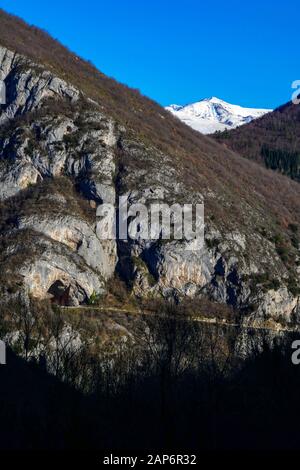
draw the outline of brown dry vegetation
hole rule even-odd
[[[62,214],[81,218],[89,222],[94,223],[95,215],[95,210],[91,208],[88,201],[82,197],[76,192],[72,183],[67,177],[60,177],[55,179],[45,179],[35,185],[21,191],[16,195],[0,203],[0,231],[3,232],[14,226],[17,218],[23,216],[44,215],[48,217],[57,217]]]

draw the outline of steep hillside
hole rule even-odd
[[[300,107],[290,102],[263,117],[235,130],[215,134],[216,139],[227,147],[232,149],[247,158],[261,163],[268,168],[272,169],[287,175],[299,181],[300,177]]]
[[[1,108],[0,120],[1,282],[2,299],[8,302],[22,292],[41,299],[48,299],[56,289],[68,294],[67,303],[71,305],[87,303],[93,295],[101,295],[107,288],[107,282],[117,271],[134,295],[140,298],[182,298],[207,296],[215,301],[229,304],[244,314],[252,314],[244,320],[264,323],[269,320],[281,324],[298,322],[299,262],[300,186],[281,175],[270,172],[188,127],[152,101],[106,77],[89,64],[72,54],[46,34],[1,11],[0,18],[0,73],[6,84],[7,104]],[[131,203],[157,201],[191,203],[204,201],[206,218],[206,248],[195,252],[188,250],[188,241],[109,241],[99,239],[96,232],[96,207],[104,203],[116,201],[119,195],[127,195]]]

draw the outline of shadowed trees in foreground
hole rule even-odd
[[[173,317],[163,314],[156,318],[144,318],[140,328],[137,332],[138,348],[121,349],[116,355],[114,364],[109,367],[105,362],[88,356],[86,349],[77,357],[70,374],[54,376],[47,373],[43,364],[31,358],[27,361],[18,357],[9,349],[6,366],[0,366],[0,449],[70,449],[79,450],[90,449],[102,451],[121,449],[156,450],[176,449],[199,451],[213,449],[300,449],[300,433],[297,420],[300,410],[299,396],[300,382],[300,368],[291,363],[291,339],[271,349],[264,343],[263,352],[254,352],[246,361],[237,360],[234,353],[236,338],[215,327],[209,326],[204,327],[181,317],[173,311]],[[83,377],[73,382],[75,372]],[[66,377],[66,383],[62,382],[62,377]]]

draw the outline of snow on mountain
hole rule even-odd
[[[194,129],[204,134],[210,134],[216,131],[221,131],[238,127],[262,116],[267,113],[273,111],[270,109],[265,109],[247,108],[236,105],[233,105],[215,97],[210,97],[194,103],[183,106],[173,104],[165,108],[176,116],[182,121]]]

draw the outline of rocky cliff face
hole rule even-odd
[[[263,210],[261,203],[251,206],[243,200],[239,201],[239,209],[246,221],[242,224],[224,222],[224,215],[216,216],[212,209],[219,203],[231,210],[223,194],[210,189],[199,180],[199,192],[183,176],[184,170],[175,162],[172,154],[167,154],[103,111],[100,103],[95,103],[74,87],[25,57],[0,47],[0,77],[6,82],[7,104],[1,108],[0,125],[1,273],[1,288],[5,298],[25,291],[38,298],[50,298],[59,283],[61,290],[68,290],[68,304],[75,305],[87,302],[93,293],[99,294],[106,289],[106,282],[118,271],[137,297],[171,297],[179,300],[185,297],[208,296],[215,301],[230,304],[245,314],[246,320],[263,324],[270,318],[276,323],[296,323],[298,316],[298,297],[289,290],[287,283],[292,273],[280,255],[271,234],[266,234],[256,228],[261,224]],[[119,195],[126,195],[131,204],[156,202],[179,203],[204,203],[206,212],[205,247],[197,251],[188,250],[188,241],[102,240],[96,229],[96,208],[105,203],[118,204]]]

